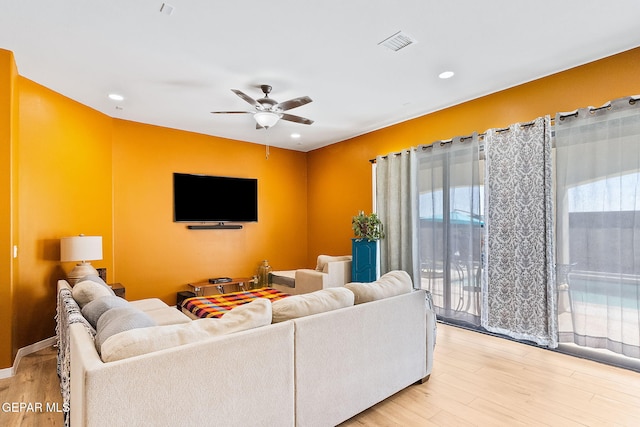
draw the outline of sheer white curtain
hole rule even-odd
[[[417,263],[417,240],[414,236],[417,228],[416,154],[414,148],[398,153],[392,153],[387,156],[377,156],[376,161],[376,212],[383,224],[384,228],[385,238],[380,240],[380,274],[393,270],[404,270],[413,278],[414,286],[418,288],[419,278]]]
[[[581,109],[572,114],[558,114],[555,120],[557,168],[557,192],[556,196],[558,281],[561,294],[566,302],[559,309],[560,341],[596,348],[602,348],[631,357],[640,358],[640,103],[631,98],[622,98],[605,107]]]
[[[419,234],[421,286],[431,292],[436,312],[440,318],[456,322],[465,322],[478,326],[480,318],[481,245],[482,229],[479,162],[479,146],[477,134],[467,137],[458,137],[446,142],[439,141],[429,146],[419,147],[418,152],[419,165],[418,180],[420,225]]]
[[[485,279],[483,283],[483,303],[482,326],[490,331],[552,347],[557,347],[556,296],[555,290],[553,232],[551,134],[549,116],[525,124],[515,124],[504,130],[488,130],[485,139],[486,254],[485,261]]]

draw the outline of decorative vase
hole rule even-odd
[[[255,274],[249,282],[249,290],[259,289],[259,280],[257,275],[256,276]]]
[[[261,264],[258,269],[258,288],[269,287],[269,276],[272,270],[272,269],[267,260],[263,260]]]

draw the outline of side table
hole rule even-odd
[[[176,304],[176,308],[180,311],[181,311],[182,304],[185,299],[191,298],[196,296],[197,295],[193,292],[189,291],[179,291],[181,292],[177,292],[176,300],[177,300]]]
[[[221,294],[229,292],[226,287],[232,287],[231,292],[238,291],[242,290],[243,291],[247,289],[246,285],[251,280],[247,278],[233,278],[230,282],[210,283],[208,281],[204,281],[195,283],[191,283],[187,285],[192,292],[197,296],[204,296],[208,292],[207,288],[214,288]]]
[[[124,286],[120,283],[114,283],[109,285],[112,289],[114,291],[115,295],[124,299],[126,299],[125,296],[126,290]]]

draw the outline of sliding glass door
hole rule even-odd
[[[419,168],[418,173],[419,208],[419,247],[421,287],[430,291],[438,317],[449,321],[467,323],[478,326],[480,321],[482,262],[481,255],[483,228],[478,139],[475,135],[465,138],[457,138],[447,142],[438,142],[418,149]]]
[[[559,303],[558,314],[561,342],[575,343],[581,346],[603,349],[640,359],[640,109],[632,98],[614,101],[608,108],[580,110],[573,115],[556,118],[557,186],[556,206],[557,214],[557,247]]]

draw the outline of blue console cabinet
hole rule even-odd
[[[352,239],[352,276],[351,281],[364,283],[376,281],[377,277],[377,270],[376,266],[377,254],[377,241],[369,241],[365,239]]]

